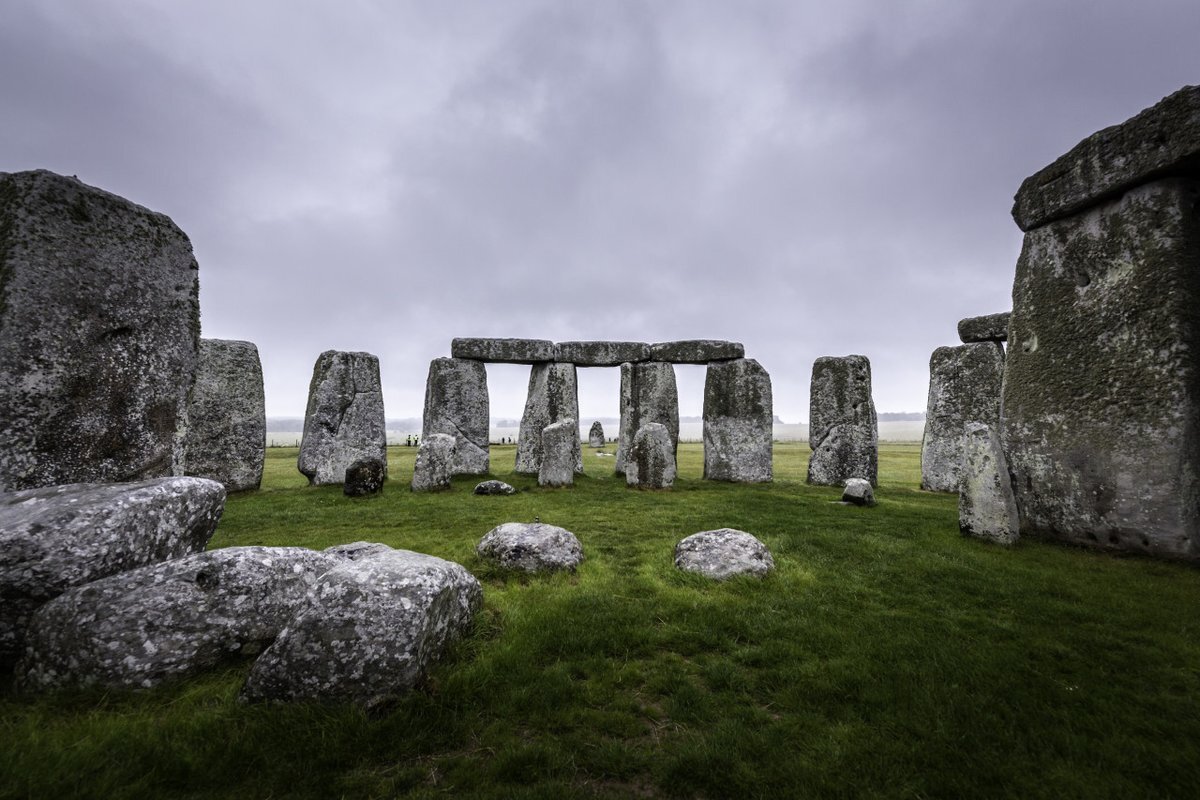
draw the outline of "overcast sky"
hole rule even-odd
[[[200,268],[203,337],[253,340],[263,357],[268,415],[303,415],[313,361],[325,349],[366,350],[380,356],[388,417],[420,415],[429,360],[447,354],[454,336],[655,341],[704,337],[738,340],[772,375],[776,413],[789,422],[807,422],[811,362],[820,355],[866,354],[872,362],[876,408],[882,411],[924,410],[931,350],[956,341],[959,318],[1008,309],[1020,235],[1008,212],[1019,182],[1099,128],[1118,123],[1200,76],[1200,3],[1025,0],[857,1],[484,0],[480,2],[5,0],[0,5],[0,171],[50,168],[167,214],[190,236]],[[617,415],[617,370],[581,370],[581,417]],[[489,368],[493,416],[520,416],[528,368]],[[681,413],[700,414],[704,368],[679,368]]]

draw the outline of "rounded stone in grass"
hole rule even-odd
[[[484,536],[477,546],[476,551],[479,556],[505,569],[534,573],[564,570],[574,571],[583,559],[582,546],[574,534],[560,527],[538,522],[531,523],[509,522],[495,527]]]
[[[474,487],[473,493],[476,495],[511,495],[516,493],[516,489],[508,483],[494,479],[481,482]]]
[[[697,573],[716,580],[723,580],[738,575],[747,575],[762,577],[774,569],[773,557],[765,545],[751,534],[735,529],[724,528],[716,530],[703,531],[687,537],[676,544],[674,560],[675,566],[682,571]]]
[[[844,503],[860,506],[874,506],[876,502],[871,484],[868,480],[861,478],[851,478],[846,480],[841,500]]]

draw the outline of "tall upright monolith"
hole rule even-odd
[[[750,483],[771,481],[773,476],[772,459],[773,401],[770,376],[755,359],[737,359],[710,363],[707,368],[704,399],[704,479]]]
[[[930,358],[930,378],[925,426],[921,454],[921,488],[932,491],[959,492],[963,459],[963,436],[966,424],[977,423],[985,424],[993,431],[999,428],[1000,398],[1004,364],[1003,346],[997,342],[980,342],[936,349]]]
[[[540,471],[543,454],[542,433],[546,427],[566,419],[578,420],[578,393],[576,369],[575,364],[562,362],[532,364],[526,404],[520,426],[514,471],[524,474],[536,474]],[[577,431],[575,439],[575,472],[583,472],[582,449]]]
[[[849,478],[866,478],[874,487],[877,482],[878,437],[876,413],[872,397],[870,361],[860,354],[841,357],[820,357],[814,363],[810,391],[810,420],[809,441],[812,451],[809,462],[807,480],[810,484],[840,486]]]
[[[261,483],[265,454],[265,400],[261,362],[257,348],[252,342],[232,340],[200,339],[198,371],[189,407],[189,424],[184,443],[184,471],[186,475],[213,479],[222,483],[229,492],[257,489]]]
[[[643,426],[650,423],[659,423],[665,427],[672,443],[672,460],[674,461],[678,443],[679,433],[678,395],[674,369],[671,363],[657,361],[638,363],[625,363],[621,365],[620,380],[620,419],[618,445],[615,460],[615,470],[617,474],[625,474],[625,466],[634,437]]]
[[[437,358],[431,362],[427,379],[422,432],[423,439],[435,433],[442,433],[456,437],[457,443],[451,468],[453,474],[486,474],[489,469],[489,401],[486,366],[482,361],[453,358]]]
[[[386,464],[386,427],[378,358],[370,353],[334,351],[330,350],[318,356],[310,386],[303,434],[298,461],[298,470],[309,479],[310,485],[342,484],[348,467],[363,459],[381,460]]]

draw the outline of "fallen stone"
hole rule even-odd
[[[1186,86],[1123,123],[1102,130],[1085,139],[1051,164],[1025,180],[1016,194],[1012,215],[1018,226],[1027,232],[1045,224],[1086,210],[1095,205],[1115,200],[1124,192],[1144,183],[1170,176],[1200,177],[1200,86]]]
[[[878,446],[877,419],[872,397],[870,361],[864,355],[852,355],[843,357],[820,357],[814,363],[810,392],[810,419],[809,440],[811,451],[806,482],[816,485],[842,486],[847,479],[854,477],[864,478],[874,486],[877,482],[877,454]]]
[[[582,546],[574,534],[560,527],[538,522],[532,523],[508,522],[495,527],[484,536],[477,545],[476,552],[482,558],[492,562],[505,569],[533,573],[563,570],[574,571],[583,560]]]
[[[589,431],[589,446],[593,448],[602,448],[605,444],[605,437],[603,427],[599,421],[594,421]]]
[[[774,568],[773,558],[767,547],[749,533],[729,528],[694,533],[678,542],[675,549],[674,561],[676,568],[718,580],[722,580],[739,575],[764,576]]]
[[[627,362],[637,362],[649,360],[649,344],[635,342],[586,341],[561,342],[555,345],[555,361],[566,362],[585,367],[612,367]]]
[[[471,359],[495,363],[509,363],[534,364],[553,361],[556,355],[554,343],[548,340],[488,338],[456,338],[452,340],[451,352],[452,358]]]
[[[364,459],[354,463],[347,468],[343,484],[343,492],[345,496],[354,497],[370,496],[381,493],[386,475],[386,466],[384,462],[373,459]]]
[[[265,454],[265,401],[261,363],[256,345],[245,341],[200,339],[199,365],[188,411],[188,426],[184,441],[183,474],[220,481],[229,492],[258,489],[261,483]]]
[[[476,485],[473,491],[474,495],[511,495],[516,493],[516,489],[509,484],[499,480],[487,480]]]
[[[455,437],[445,434],[432,434],[423,438],[420,444],[414,468],[414,473],[411,485],[412,491],[434,491],[450,488],[453,471],[454,457],[457,444]]]
[[[291,620],[254,664],[239,697],[244,701],[300,701],[349,702],[373,707],[403,695],[424,678],[430,665],[440,658],[448,645],[467,631],[483,599],[478,581],[459,564],[409,550],[384,551],[339,564],[321,576]]]
[[[750,483],[772,481],[772,465],[773,403],[771,381],[767,372],[754,359],[739,359],[732,361],[710,363],[707,370],[704,400],[704,475],[705,479]]]
[[[963,458],[962,477],[959,498],[959,524],[961,534],[985,539],[1001,544],[1014,544],[1019,538],[1018,513],[1007,466],[1000,440],[995,430],[986,424],[968,423],[964,429],[962,450]]]
[[[331,351],[321,353],[314,367],[297,467],[309,480],[310,485],[341,484],[348,467],[357,461],[371,459],[386,462],[386,431],[378,358],[368,353]]]
[[[425,399],[422,434],[425,439],[436,432],[455,436],[458,444],[451,469],[454,474],[486,474],[489,469],[489,400],[486,368],[484,362],[464,359],[438,358],[431,362],[428,376]]]
[[[178,677],[194,675],[233,655],[254,654],[271,641],[294,615],[319,576],[341,562],[336,557],[302,548],[251,546],[215,550],[125,572],[71,589],[42,606],[31,619],[24,654],[14,670],[19,689],[36,692],[67,688],[149,688]]]
[[[650,423],[658,423],[665,426],[672,442],[672,460],[675,459],[679,433],[678,395],[674,367],[668,363],[658,361],[638,364],[623,364],[621,368],[620,389],[620,424],[617,451],[614,466],[616,474],[624,474],[630,447],[637,432],[643,426]]]
[[[841,500],[843,502],[859,506],[874,506],[876,502],[872,485],[867,479],[857,478],[850,478],[845,483]]]
[[[1004,365],[1004,352],[998,343],[974,343],[951,347],[938,347],[931,356],[927,411],[921,451],[921,488],[930,491],[958,492],[961,481],[963,432],[968,423],[976,422],[995,426],[999,425],[1000,403]]]
[[[548,363],[532,365],[526,403],[520,426],[514,471],[523,474],[536,474],[540,471],[543,457],[542,442],[542,432],[548,426],[566,419],[578,420],[578,395],[576,367],[572,364],[562,363]],[[575,472],[583,472],[582,449],[577,431],[574,436]]]
[[[666,427],[659,423],[651,422],[639,429],[634,439],[625,468],[626,485],[650,489],[663,489],[672,488],[676,475],[675,445]]]
[[[1011,312],[1002,312],[994,314],[967,318],[960,320],[957,327],[960,340],[965,343],[974,343],[991,342],[1002,343],[1007,341],[1008,326]]]
[[[0,175],[0,383],[0,491],[82,482],[125,482],[179,474],[182,470],[182,436],[187,426],[187,399],[195,377],[199,339],[198,269],[188,237],[167,217],[71,178],[41,170]]]
[[[740,343],[716,340],[683,340],[678,341],[650,344],[648,360],[662,362],[686,364],[705,364],[709,362],[740,359],[744,357],[744,346]]]
[[[543,431],[542,442],[543,457],[538,476],[539,486],[549,487],[572,486],[580,447],[578,425],[576,420],[569,418],[547,426]]]

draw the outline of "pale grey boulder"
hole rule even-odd
[[[594,421],[589,430],[589,435],[588,439],[590,448],[602,448],[605,444],[605,436],[603,427],[599,421]]]
[[[548,340],[501,338],[456,338],[452,340],[451,351],[452,358],[471,359],[495,363],[509,363],[532,364],[554,361],[556,352],[554,343]]]
[[[265,401],[261,363],[257,347],[251,342],[231,340],[200,339],[199,364],[188,410],[188,426],[184,439],[183,473],[187,475],[220,481],[229,492],[258,489],[261,483],[265,454],[266,425],[265,418]]]
[[[39,609],[31,620],[23,656],[14,669],[18,688],[33,692],[70,688],[150,688],[169,680],[199,673],[234,655],[257,653],[274,638],[295,613],[320,576],[341,562],[337,557],[303,548],[250,546],[214,550],[128,571],[68,590]]]
[[[566,570],[574,571],[583,560],[584,556],[581,544],[574,534],[560,527],[538,522],[530,523],[508,522],[493,528],[478,543],[476,551],[480,557],[495,564],[504,569],[532,573]]]
[[[1019,518],[1007,464],[997,431],[989,425],[969,422],[964,428],[962,450],[963,461],[959,499],[959,525],[961,534],[985,539],[1001,544],[1014,544],[1019,538]]]
[[[921,454],[921,489],[957,493],[961,480],[963,432],[968,423],[984,423],[994,428],[999,425],[1000,403],[1004,366],[1004,351],[998,343],[988,342],[936,348],[931,357],[927,407]]]
[[[486,474],[489,469],[489,400],[486,367],[482,361],[451,358],[438,358],[431,362],[427,379],[422,432],[423,439],[437,432],[454,436],[458,442],[451,470],[455,474]]]
[[[414,473],[411,485],[412,491],[433,491],[450,488],[457,445],[455,437],[445,434],[432,434],[423,438],[420,444],[414,468]]]
[[[542,460],[538,475],[539,486],[550,487],[569,486],[573,484],[580,447],[578,425],[575,419],[568,418],[547,426],[543,431],[542,440]]]
[[[182,473],[182,436],[187,426],[187,403],[196,373],[199,336],[198,268],[187,236],[166,216],[71,178],[41,170],[0,175],[0,443],[0,491],[82,482],[133,481]]]
[[[626,362],[638,362],[648,360],[650,347],[647,343],[634,342],[589,341],[558,342],[555,346],[555,360],[586,367],[614,367]]]
[[[644,425],[640,428],[634,438],[625,467],[626,482],[628,486],[651,489],[664,489],[672,487],[676,476],[675,444],[665,426],[660,423],[651,422]]]
[[[578,388],[576,367],[571,363],[547,363],[532,365],[528,389],[527,400],[520,425],[514,471],[523,474],[536,474],[540,471],[543,457],[542,442],[542,432],[548,426],[566,419],[578,420]],[[575,446],[575,472],[583,472],[582,449],[577,431],[574,436]]]
[[[1001,312],[995,314],[966,318],[959,321],[957,328],[960,339],[963,343],[993,342],[1002,343],[1007,341],[1008,328],[1011,312]]]
[[[810,417],[809,440],[811,451],[806,482],[816,485],[842,486],[847,479],[854,477],[864,478],[874,486],[877,482],[878,438],[876,413],[872,397],[870,361],[862,354],[840,357],[822,357],[815,360],[810,387]]]
[[[762,577],[774,569],[774,559],[764,544],[751,534],[734,529],[724,528],[692,534],[677,543],[674,555],[674,564],[678,569],[718,580],[723,580],[740,575]]]
[[[493,479],[481,482],[474,487],[473,494],[478,495],[511,495],[516,493],[516,489],[508,483],[499,480]]]
[[[309,480],[310,485],[342,484],[348,466],[363,459],[382,460],[386,465],[386,429],[378,357],[367,353],[335,351],[321,353],[316,362],[310,387],[303,433],[297,467]]]
[[[339,564],[322,575],[287,625],[255,662],[239,697],[244,701],[307,701],[348,702],[372,707],[405,694],[421,681],[450,643],[467,632],[483,598],[479,582],[461,565],[431,556],[404,550],[381,551]]]
[[[876,502],[872,485],[868,480],[861,478],[851,478],[845,481],[841,502],[859,506],[874,506]]]
[[[769,374],[754,359],[739,359],[731,361],[709,363],[707,370],[704,399],[704,475],[705,479],[749,483],[770,482],[773,476],[772,457],[773,411],[772,387]]]
[[[657,423],[665,426],[672,442],[672,461],[677,450],[679,431],[678,396],[675,373],[672,364],[660,361],[621,364],[620,383],[620,423],[617,450],[613,467],[617,474],[624,474],[630,449],[637,431],[646,424]]]
[[[691,364],[705,364],[709,362],[740,359],[744,357],[744,347],[741,343],[718,340],[683,340],[678,341],[650,344],[648,360],[672,363]]]

